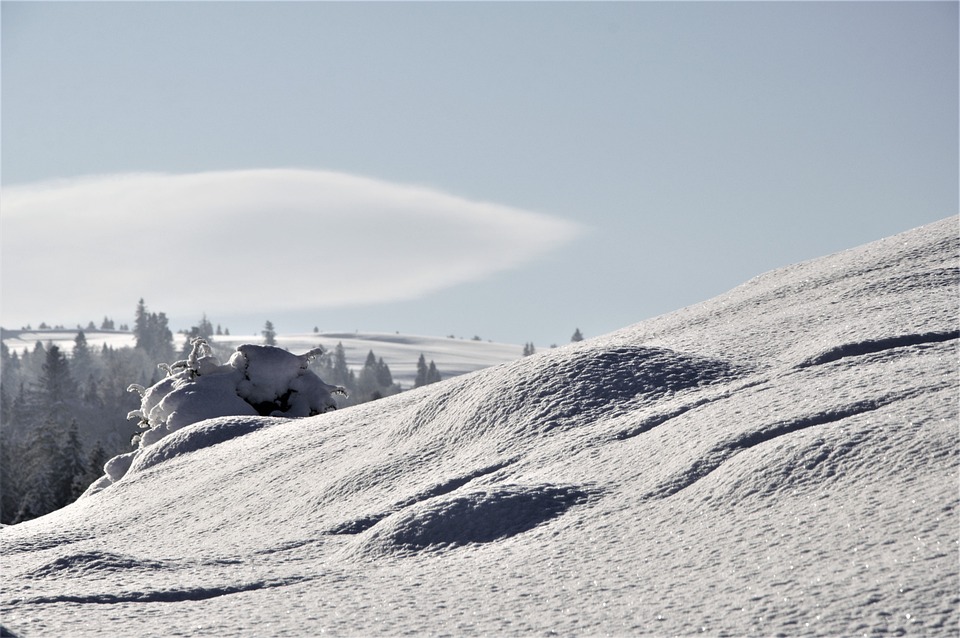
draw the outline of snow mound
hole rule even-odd
[[[127,572],[161,569],[166,566],[164,562],[155,560],[143,559],[111,552],[95,550],[69,553],[51,560],[28,572],[25,576],[29,578],[70,577],[80,577],[95,576],[99,574]]]
[[[386,519],[374,528],[366,547],[369,554],[406,554],[425,550],[434,551],[475,543],[489,543],[520,534],[561,515],[572,506],[587,502],[590,491],[576,485],[503,485],[482,490],[436,498],[411,507]]]
[[[142,471],[164,461],[224,442],[260,429],[286,422],[286,419],[271,417],[220,417],[202,421],[177,431],[148,448],[134,453],[134,457],[129,467],[129,472]]]
[[[584,421],[583,416],[596,417],[614,410],[633,409],[690,390],[737,379],[747,374],[749,369],[723,360],[679,352],[667,348],[643,346],[615,346],[590,349],[590,356],[572,357],[567,353],[544,357],[534,375],[523,375],[517,384],[506,392],[501,404],[510,406],[512,397],[538,408],[530,413],[530,421],[543,431]]]

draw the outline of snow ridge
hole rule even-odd
[[[861,356],[872,354],[894,349],[924,344],[929,344],[952,340],[960,338],[960,329],[948,331],[901,335],[877,339],[870,339],[858,342],[842,344],[801,363],[798,367],[806,367],[834,362],[843,358]]]

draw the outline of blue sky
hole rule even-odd
[[[877,239],[958,213],[958,3],[805,3],[361,3],[195,2],[19,3],[0,3],[2,26],[2,185],[2,326],[85,323],[108,315],[129,322],[139,296],[184,329],[206,314],[235,333],[256,332],[268,318],[283,332],[358,329],[472,337],[512,342],[565,343],[576,326],[591,337],[715,296],[765,271]]]

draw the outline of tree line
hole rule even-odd
[[[130,450],[130,441],[134,428],[125,415],[138,406],[139,401],[124,390],[131,382],[150,383],[156,370],[144,352],[132,348],[116,349],[105,346],[100,351],[89,349],[82,331],[77,334],[71,359],[56,345],[46,346],[38,341],[32,350],[19,355],[0,344],[0,486],[0,523],[11,524],[40,516],[72,502],[103,472],[103,464],[111,457]]]
[[[140,398],[125,389],[133,382],[149,388],[165,374],[156,365],[187,356],[185,351],[177,352],[166,314],[150,312],[142,299],[137,304],[133,328],[135,346],[90,348],[84,330],[79,328],[69,355],[58,346],[37,341],[32,349],[16,354],[0,342],[0,523],[13,524],[41,516],[73,502],[102,472],[108,458],[133,450],[131,440],[138,427],[126,415],[140,407]],[[401,391],[385,361],[371,350],[359,371],[349,368],[341,342],[335,348],[311,364],[315,372],[328,383],[345,386],[350,396],[340,402],[341,408],[397,394]],[[217,343],[216,336],[229,335],[205,317],[187,332],[186,349],[192,337],[205,337],[221,361],[227,361],[235,348]],[[421,354],[416,385],[437,382],[441,377],[432,361],[428,365]]]

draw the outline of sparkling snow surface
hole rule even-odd
[[[305,419],[234,417],[196,423],[165,437],[115,484],[41,519],[2,529],[2,625],[22,636],[612,635],[958,635],[960,599],[958,572],[958,219],[952,218],[869,245],[765,274],[715,299],[612,333],[370,403]]]

